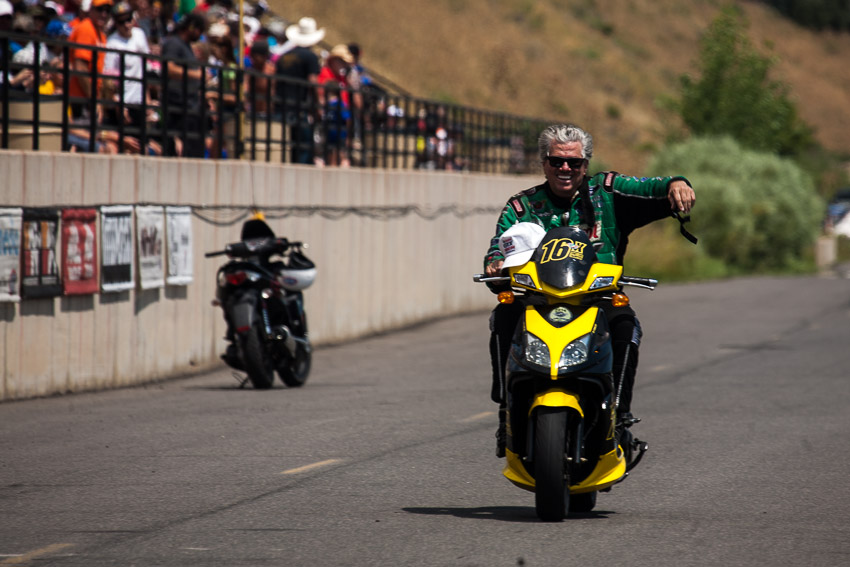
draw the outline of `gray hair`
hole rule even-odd
[[[540,135],[538,141],[539,152],[541,162],[545,160],[553,143],[581,142],[583,155],[581,156],[590,161],[593,151],[593,140],[591,135],[577,126],[569,124],[559,124],[550,126],[544,129]]]

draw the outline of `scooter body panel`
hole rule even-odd
[[[558,365],[561,354],[569,344],[585,335],[595,332],[598,308],[593,307],[587,310],[566,326],[557,329],[548,321],[532,306],[528,306],[526,310],[525,319],[526,330],[546,343],[550,353],[550,377],[558,378],[559,372]]]
[[[555,240],[562,249],[549,247],[552,253],[543,252],[525,265],[510,269],[512,284],[526,281],[525,287],[544,299],[527,303],[514,340],[507,370],[508,398],[508,444],[503,475],[516,486],[535,492],[534,455],[530,453],[534,443],[536,415],[540,408],[563,409],[568,413],[568,446],[564,448],[564,459],[569,462],[570,476],[569,492],[577,494],[602,490],[623,479],[627,470],[623,453],[614,441],[614,412],[611,375],[613,359],[611,341],[607,320],[602,309],[590,301],[592,294],[615,292],[622,272],[622,266],[594,263],[595,256],[579,238],[569,238],[562,235]]]
[[[592,472],[581,481],[569,487],[570,493],[577,494],[602,490],[609,487],[618,482],[626,475],[626,463],[619,445],[616,449],[600,456]],[[579,397],[575,394],[564,390],[552,389],[537,395],[532,403],[528,413],[529,423],[533,420],[536,409],[540,407],[557,408],[561,407],[569,410],[584,418],[584,414]],[[506,450],[506,463],[502,474],[516,486],[533,492],[535,488],[535,481],[533,476],[526,468],[522,457],[510,450]]]
[[[579,483],[569,487],[570,493],[575,494],[597,491],[607,488],[620,481],[626,475],[626,463],[622,451],[618,446],[616,450],[610,452],[600,457],[592,473],[585,479]]]

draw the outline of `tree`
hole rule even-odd
[[[773,7],[782,14],[803,26],[819,30],[826,29],[832,29],[838,31],[845,31],[850,30],[850,0],[763,0],[769,5]]]
[[[687,75],[682,76],[682,96],[679,110],[684,123],[694,135],[730,135],[743,145],[756,150],[773,152],[789,156],[800,154],[813,143],[812,131],[799,117],[794,103],[789,99],[787,87],[783,83],[769,79],[769,74],[773,61],[755,50],[746,36],[746,24],[741,14],[733,8],[725,10],[713,21],[702,40],[699,61],[700,78],[696,80]]]

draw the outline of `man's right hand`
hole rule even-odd
[[[502,270],[503,260],[499,259],[489,264],[485,267],[485,273],[487,277],[496,277],[500,275]]]

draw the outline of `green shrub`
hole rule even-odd
[[[699,245],[709,257],[723,261],[731,273],[802,271],[812,268],[814,242],[820,233],[826,203],[815,192],[811,177],[789,159],[745,149],[730,137],[716,138],[695,138],[667,149],[656,155],[649,166],[648,175],[681,174],[688,178],[695,188],[697,199],[689,229],[701,239]]]

